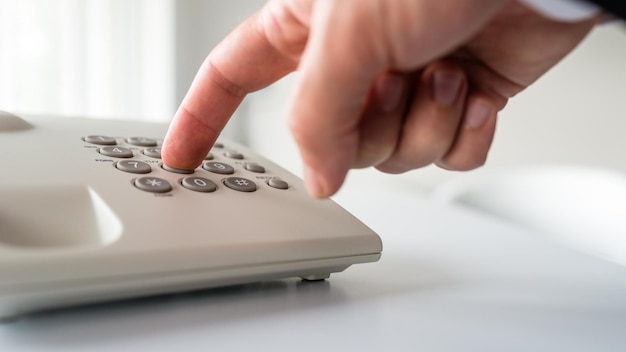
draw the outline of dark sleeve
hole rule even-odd
[[[589,0],[592,2],[603,8],[608,12],[623,19],[626,19],[626,1],[622,0]]]

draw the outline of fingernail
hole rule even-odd
[[[461,73],[457,71],[442,70],[438,70],[433,73],[433,94],[435,101],[444,106],[451,106],[456,102],[460,94],[463,80],[463,77]]]
[[[470,102],[466,112],[465,121],[465,127],[472,129],[477,129],[483,126],[492,114],[492,108],[490,104],[481,100],[474,100]]]
[[[381,109],[385,112],[393,111],[398,107],[401,101],[404,89],[405,83],[404,79],[394,74],[385,74],[376,80],[375,86],[376,98],[377,102]]]

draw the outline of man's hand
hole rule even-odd
[[[467,170],[481,166],[485,160],[495,131],[496,115],[510,98],[533,82],[574,48],[594,26],[596,19],[575,23],[562,23],[549,20],[510,0],[426,1],[422,0],[274,0],[238,27],[216,47],[205,61],[175,116],[163,146],[163,163],[178,169],[192,169],[199,165],[227,122],[247,93],[262,89],[296,69],[300,72],[289,110],[289,124],[303,159],[305,184],[314,197],[328,197],[338,190],[350,168],[373,166],[384,172],[399,173],[434,163],[446,169]]]

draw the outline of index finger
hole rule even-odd
[[[296,61],[283,53],[272,43],[271,22],[268,17],[274,16],[266,5],[262,10],[245,21],[226,37],[211,53],[203,63],[173,119],[163,144],[162,157],[165,164],[172,168],[186,170],[194,169],[200,164],[230,118],[247,94],[265,87],[274,82],[295,69]]]

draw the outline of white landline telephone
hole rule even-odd
[[[164,169],[160,159],[160,147],[166,128],[164,124],[90,119],[24,118],[0,111],[0,297],[0,319],[45,309],[119,299],[291,277],[318,281],[353,264],[378,261],[383,246],[378,235],[331,200],[314,200],[306,194],[301,180],[269,160],[240,145],[224,140],[216,144],[202,165],[188,175]]]

